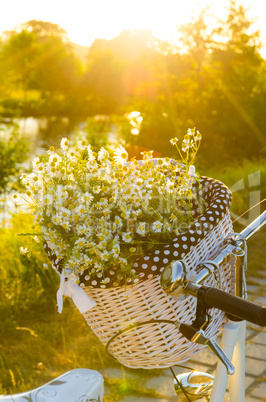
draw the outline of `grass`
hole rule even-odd
[[[122,395],[129,395],[133,394],[137,397],[160,397],[151,390],[146,390],[144,386],[145,379],[154,375],[159,375],[161,371],[137,370],[125,369],[113,359],[106,354],[103,346],[92,332],[81,315],[74,306],[71,300],[65,298],[63,313],[59,314],[56,307],[56,294],[59,284],[59,279],[56,273],[49,267],[44,269],[43,264],[49,264],[41,245],[37,245],[32,252],[31,260],[19,254],[19,249],[21,245],[25,246],[25,238],[17,235],[30,231],[31,219],[25,216],[14,216],[12,228],[0,229],[0,337],[1,341],[0,354],[0,394],[21,392],[37,387],[69,370],[76,368],[90,368],[100,371],[105,377],[106,392],[105,401],[112,402],[121,400]],[[238,216],[250,206],[250,191],[259,191],[261,199],[266,196],[266,167],[259,163],[253,164],[246,162],[244,166],[239,166],[233,169],[222,169],[219,173],[209,170],[203,174],[220,179],[231,188],[243,179],[244,187],[233,194],[232,211]],[[266,233],[265,228],[257,238],[249,242],[249,275],[254,276],[266,268],[265,250]],[[249,188],[248,176],[259,170],[261,183]],[[118,368],[123,375],[117,376],[112,376],[107,368]],[[239,224],[235,229],[242,230],[244,224]]]

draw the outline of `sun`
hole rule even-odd
[[[153,35],[159,39],[171,41],[174,40],[177,34],[177,26],[185,23],[191,20],[191,16],[203,7],[210,4],[211,0],[188,0],[184,3],[179,0],[117,0],[98,0],[97,2],[77,0],[77,7],[73,19],[73,10],[65,5],[63,14],[60,18],[62,25],[66,30],[71,41],[83,45],[90,45],[95,38],[110,39],[118,35],[122,30],[138,30],[147,29],[152,31]]]
[[[109,39],[119,35],[121,31],[126,30],[146,29],[151,31],[155,37],[173,43],[177,40],[177,26],[190,22],[202,8],[208,7],[211,14],[221,17],[225,16],[229,1],[211,0],[112,0],[47,0],[41,3],[34,0],[8,0],[0,14],[0,33],[6,30],[11,30],[20,24],[34,19],[51,22],[59,25],[66,30],[71,42],[89,47],[96,38]],[[257,17],[260,21],[259,27],[261,28],[263,39],[266,43],[266,32],[264,32],[263,15],[266,6],[259,0],[239,0],[244,6],[252,8],[251,17]]]

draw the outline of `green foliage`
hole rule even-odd
[[[107,116],[96,116],[87,118],[85,126],[83,132],[79,134],[77,131],[76,139],[82,138],[86,140],[88,144],[90,144],[95,152],[100,152],[101,147],[108,148],[109,144],[108,134],[110,131],[110,122]]]
[[[19,247],[24,246],[25,238],[18,235],[21,233],[30,232],[33,220],[31,216],[25,215],[15,215],[10,229],[0,229],[0,314],[1,318],[0,325],[1,348],[0,355],[0,394],[21,392],[37,387],[66,372],[77,367],[85,367],[101,371],[108,366],[120,366],[104,352],[104,348],[96,337],[90,330],[84,319],[69,299],[65,299],[63,313],[58,315],[56,305],[56,292],[59,286],[59,277],[52,268],[43,249],[42,244],[36,243],[32,250],[30,259],[20,254]],[[45,269],[42,264],[48,264]]]
[[[76,121],[85,121],[90,115],[122,115],[126,112],[139,111],[144,118],[139,136],[126,135],[122,120],[118,126],[122,136],[129,146],[156,150],[161,156],[174,155],[168,141],[174,137],[181,138],[187,127],[196,127],[205,135],[199,155],[205,166],[224,163],[229,164],[236,160],[266,156],[266,117],[264,111],[266,91],[266,62],[260,55],[261,44],[258,32],[254,31],[252,23],[247,17],[244,8],[235,1],[230,0],[226,20],[216,20],[212,31],[207,23],[208,12],[204,10],[187,24],[177,29],[182,44],[178,47],[158,40],[148,31],[125,31],[111,40],[96,40],[89,49],[86,64],[77,59],[63,29],[56,25],[41,21],[29,21],[2,39],[0,50],[0,111],[7,116],[66,116]],[[38,92],[39,96],[32,98],[32,91]]]
[[[2,134],[0,138],[0,194],[11,190],[12,189],[17,189],[19,185],[19,173],[21,168],[20,164],[25,161],[26,157],[27,157],[28,145],[27,141],[18,133],[17,128],[11,128],[11,132],[6,131],[2,131]]]
[[[19,248],[25,245],[25,238],[18,235],[21,233],[30,232],[33,220],[32,217],[25,215],[14,215],[11,228],[0,230],[0,273],[2,280],[0,284],[0,296],[2,313],[8,318],[11,311],[16,314],[29,311],[37,302],[42,304],[42,298],[45,292],[55,292],[57,281],[56,274],[50,269],[43,267],[43,264],[49,265],[46,255],[41,244],[35,242],[31,252],[31,258],[29,259],[25,256],[20,254]],[[9,311],[7,308],[7,303],[9,306]]]
[[[73,101],[73,93],[79,84],[81,72],[81,65],[73,53],[64,30],[55,24],[35,20],[22,24],[18,31],[10,31],[8,40],[4,42],[0,55],[0,68],[1,76],[0,87],[3,87],[4,93],[2,96],[2,105],[5,106],[5,101],[12,96],[10,90],[24,90],[24,99],[20,109],[20,114],[24,115],[41,115],[42,109],[42,103],[53,103],[53,115],[64,115],[71,110],[69,102]],[[30,113],[27,108],[27,98],[30,90],[36,90],[40,92],[41,96],[38,104],[35,104],[35,108],[31,108]]]

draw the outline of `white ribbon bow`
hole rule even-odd
[[[57,293],[58,312],[62,314],[63,306],[63,296],[71,297],[78,310],[83,314],[87,311],[93,308],[96,304],[96,302],[86,294],[86,292],[76,283],[76,279],[74,275],[67,276],[63,271],[60,277],[60,286]]]

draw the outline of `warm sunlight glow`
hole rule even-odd
[[[110,39],[118,35],[122,30],[139,29],[150,29],[156,37],[171,42],[177,42],[177,26],[189,22],[193,16],[197,14],[200,9],[209,6],[210,13],[222,18],[225,14],[225,10],[229,0],[224,1],[216,0],[188,0],[184,1],[178,0],[95,0],[47,0],[41,3],[34,0],[10,0],[4,5],[5,12],[0,12],[0,32],[13,29],[20,23],[35,19],[57,23],[66,30],[71,41],[89,47],[95,38],[101,38]],[[266,44],[266,25],[264,20],[266,16],[266,4],[260,0],[242,0],[241,2],[245,7],[250,8],[249,14],[251,18],[256,18],[258,27],[262,32],[262,39]]]

